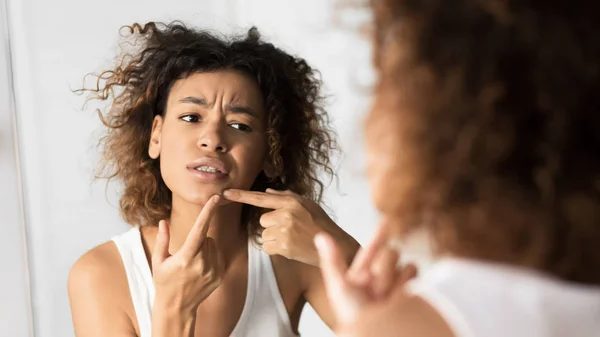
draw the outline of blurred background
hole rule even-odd
[[[336,169],[339,179],[328,186],[326,193],[327,210],[341,226],[363,244],[368,241],[377,223],[377,215],[370,202],[365,175],[362,122],[370,102],[369,87],[374,81],[370,60],[370,41],[362,30],[370,17],[365,9],[335,1],[313,0],[294,1],[270,0],[126,0],[85,1],[81,0],[0,0],[0,154],[0,273],[0,336],[73,337],[66,284],[69,270],[76,259],[89,249],[128,229],[118,213],[117,187],[92,179],[98,156],[96,144],[102,129],[93,104],[84,106],[85,97],[73,94],[71,90],[81,88],[86,73],[100,71],[114,62],[119,50],[119,27],[137,22],[180,20],[189,25],[227,33],[242,34],[255,25],[266,40],[289,52],[304,58],[322,74],[324,92],[328,97],[328,109],[344,155],[336,159]],[[334,336],[308,306],[300,322],[300,334],[307,336]]]

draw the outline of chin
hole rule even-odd
[[[202,190],[190,191],[186,191],[183,193],[179,194],[185,201],[191,204],[202,205],[206,204],[211,197],[215,195],[222,195],[226,188],[221,186],[205,186]]]

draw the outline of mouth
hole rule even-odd
[[[204,182],[211,182],[224,179],[228,176],[229,172],[226,167],[225,163],[218,159],[205,157],[195,161],[187,165],[187,169],[193,173],[199,179]]]
[[[223,174],[223,172],[217,168],[207,165],[203,165],[201,166],[193,168],[197,171],[209,173]]]

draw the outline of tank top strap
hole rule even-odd
[[[153,281],[149,265],[143,247],[139,227],[135,227],[130,230],[120,235],[113,237],[112,240],[117,247],[121,256],[127,277],[130,292],[140,331],[140,337],[151,337],[151,311],[155,294]]]

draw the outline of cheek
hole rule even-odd
[[[245,180],[251,179],[253,181],[263,168],[263,164],[265,163],[266,155],[266,145],[264,145],[264,139],[249,140],[242,143],[232,149],[231,154],[235,161],[239,176]]]
[[[183,134],[169,131],[171,130],[164,130],[161,136],[160,167],[161,175],[167,186],[172,190],[176,186],[179,179],[184,179],[185,176],[181,174],[185,169],[188,162],[194,158],[185,155],[190,153],[189,149],[195,147],[195,142],[192,140],[187,140],[188,137],[183,137]]]
[[[161,136],[161,151],[170,156],[177,156],[181,154],[183,149],[197,147],[197,135],[196,135],[188,130],[184,130],[169,128],[164,130]]]
[[[159,136],[160,142],[160,155],[161,159],[171,157],[178,152],[175,150],[178,146],[178,141],[181,142],[181,138],[177,139],[176,133],[172,129],[168,121],[163,123],[163,127]]]

